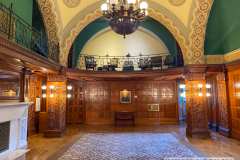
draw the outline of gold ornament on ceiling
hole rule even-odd
[[[81,0],[63,0],[66,6],[71,7],[69,8],[74,8],[78,6],[80,4]]]
[[[186,1],[187,0],[169,0],[170,3],[175,6],[179,6],[183,5]]]

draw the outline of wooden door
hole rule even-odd
[[[71,96],[71,98],[68,98],[68,108],[67,119],[67,123],[83,123],[83,96],[84,85],[82,84],[80,85],[73,85]]]

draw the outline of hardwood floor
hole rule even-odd
[[[67,127],[67,136],[60,138],[43,138],[44,135],[38,134],[28,137],[28,145],[26,148],[31,150],[24,155],[16,159],[19,160],[45,160],[58,150],[75,136],[81,132],[175,132],[185,138],[185,140],[192,144],[210,157],[233,157],[237,160],[240,156],[240,141],[230,138],[225,137],[215,132],[211,131],[211,138],[205,140],[199,139],[193,139],[189,137],[186,137],[185,132],[186,128],[186,124],[174,125],[136,125],[135,127],[131,125],[119,125],[115,127],[112,125],[92,125],[72,124],[68,124]]]

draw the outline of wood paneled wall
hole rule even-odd
[[[228,74],[228,78],[229,96],[230,102],[231,120],[231,133],[232,137],[237,139],[240,140],[240,70],[234,70],[236,71],[229,72]]]
[[[131,111],[135,112],[136,120],[136,124],[178,124],[178,113],[177,98],[176,81],[145,82],[123,81],[118,82],[87,82],[86,109],[86,124],[113,124],[114,122],[113,118],[116,111]],[[132,101],[130,104],[122,104],[119,97],[120,91],[125,89],[131,91]],[[159,111],[153,112],[147,110],[147,104],[159,104]]]
[[[67,123],[83,123],[83,118],[84,118],[83,114],[84,110],[84,84],[76,84],[68,83],[67,87],[68,86],[72,86],[72,90],[68,91],[68,95],[69,94],[71,95],[70,99],[68,96],[67,101]]]

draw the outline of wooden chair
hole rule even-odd
[[[142,68],[140,69],[144,70],[149,67],[149,63],[148,58],[143,59],[145,58],[141,59],[139,59],[139,64],[138,62],[139,68]]]
[[[156,57],[151,57],[150,63],[151,61],[150,66],[153,67],[161,67],[162,70],[162,56],[158,56]]]
[[[86,70],[89,68],[93,69],[93,71],[96,66],[96,61],[94,61],[94,57],[89,56],[85,56],[85,64]]]
[[[118,68],[119,61],[118,63],[119,58],[114,58],[110,60],[109,70],[113,70],[114,72],[115,68]]]
[[[172,64],[173,66],[174,62],[174,56],[172,55],[167,55],[164,62],[165,65],[168,65],[168,68],[171,67]]]

